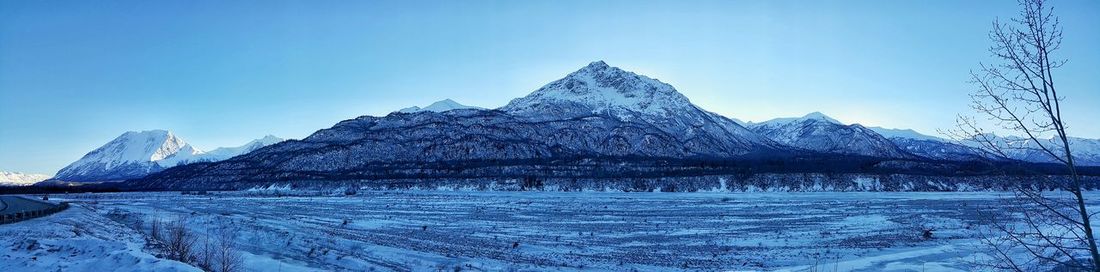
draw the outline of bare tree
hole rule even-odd
[[[213,271],[215,263],[214,259],[215,257],[215,245],[212,241],[212,236],[208,228],[206,235],[204,235],[202,244],[198,246],[198,251],[195,256],[195,265],[201,269],[205,271]]]
[[[181,216],[176,219],[167,223],[164,227],[166,232],[163,236],[165,240],[159,242],[165,245],[170,258],[194,265],[204,271],[219,272],[234,272],[243,270],[243,256],[235,239],[238,233],[237,229],[231,225],[220,221],[216,227],[208,224],[204,235],[197,235],[188,230],[186,217]]]
[[[161,231],[162,232],[163,231],[161,226],[162,224],[160,220],[158,219],[154,219],[151,221],[150,228],[150,237],[155,241],[162,241]]]
[[[1041,154],[1066,167],[1070,179],[1042,177],[1038,182],[1039,187],[1019,186],[1016,194],[1014,210],[1022,219],[1012,223],[1004,221],[993,224],[995,230],[1004,235],[997,239],[985,239],[988,244],[994,245],[995,255],[1000,261],[996,267],[1013,270],[1029,270],[1046,265],[1064,269],[1100,271],[1100,258],[1082,191],[1082,183],[1072,155],[1061,106],[1064,97],[1058,95],[1053,75],[1066,61],[1052,55],[1061,47],[1062,29],[1052,9],[1045,0],[1019,0],[1020,13],[1008,22],[994,21],[989,37],[993,44],[989,50],[996,61],[992,64],[981,64],[980,70],[971,72],[971,83],[976,87],[971,96],[971,107],[999,128],[1023,134],[1028,140],[1024,143],[1010,143],[993,136],[973,117],[959,116],[957,129],[951,132],[957,137],[977,143],[986,151],[1009,158],[1012,152],[1026,151]],[[1072,194],[1072,198],[1045,196],[1042,191],[1043,187],[1061,189]],[[1012,252],[1027,252],[1030,258],[1021,260]]]
[[[237,235],[237,230],[231,226],[224,226],[216,231],[216,242],[214,250],[214,264],[217,271],[222,272],[233,272],[242,270],[243,266],[243,256],[239,249],[235,239]]]
[[[166,243],[169,251],[174,259],[184,262],[190,262],[192,255],[192,251],[195,240],[194,236],[187,227],[185,216],[181,216],[171,222],[167,229],[168,233],[166,237],[167,239]]]

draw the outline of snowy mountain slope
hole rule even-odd
[[[996,136],[990,137],[996,145],[1000,147],[1010,159],[1032,162],[1053,163],[1057,161],[1048,154],[1040,150],[1040,146],[1030,139],[1016,136]],[[1072,137],[1068,137],[1068,142],[1076,164],[1084,166],[1100,166],[1100,139],[1091,139]],[[1065,157],[1062,151],[1061,141],[1053,137],[1044,141],[1044,145],[1061,157]],[[971,146],[978,146],[977,143],[971,142],[966,143]]]
[[[948,141],[950,141],[946,139],[942,138],[923,134],[911,129],[894,129],[879,127],[866,127],[869,129],[889,139],[894,138],[903,138],[921,140]]]
[[[1075,159],[1081,165],[1100,166],[1100,139],[1090,139],[1073,137],[1069,137],[1068,140]]]
[[[13,172],[0,171],[0,186],[21,186],[30,185],[50,178],[51,176],[48,175]]]
[[[818,112],[814,112],[798,118],[779,118],[760,123],[751,124],[749,128],[754,132],[768,137],[776,142],[798,148],[820,152],[835,154],[856,155],[885,158],[912,158],[913,156],[900,149],[889,140],[875,132],[858,124],[850,125],[843,124],[836,120]]]
[[[957,141],[921,134],[911,129],[888,129],[875,127],[871,129],[887,137],[899,147],[908,152],[918,156],[940,160],[963,161],[982,159],[1003,160],[1000,155],[984,151],[981,145],[973,141]],[[1001,136],[991,135],[991,139],[1003,150],[1009,159],[1028,162],[1051,163],[1057,162],[1047,154],[1038,150],[1040,146],[1026,138],[1014,136]],[[1087,166],[1100,166],[1100,139],[1092,139],[1069,137],[1068,140],[1075,159],[1078,165]],[[1045,146],[1057,148],[1060,155],[1060,141],[1053,137],[1044,141]]]
[[[442,112],[424,111],[380,117],[366,116],[340,122],[298,141],[286,141],[242,156],[212,164],[186,166],[151,176],[142,181],[165,186],[190,182],[209,183],[213,187],[242,182],[260,182],[281,179],[317,180],[436,174],[442,171],[433,164],[460,165],[486,175],[501,175],[500,171],[518,173],[540,167],[572,169],[582,166],[562,164],[583,163],[587,166],[602,164],[604,160],[627,161],[677,159],[734,159],[792,153],[790,149],[752,132],[730,119],[698,108],[667,84],[597,62],[574,72],[496,110],[455,110]]]
[[[672,116],[686,112],[696,110],[689,100],[674,89],[671,85],[610,66],[601,60],[590,64],[583,68],[547,85],[524,97],[515,99],[500,110],[519,114],[544,111],[551,108],[576,105],[585,107],[592,113],[609,113],[613,115],[623,114],[623,118],[636,113],[647,115]]]
[[[812,112],[800,117],[791,117],[775,118],[764,122],[756,123],[748,123],[749,126],[753,127],[768,126],[772,126],[776,127],[798,122],[802,122],[808,120],[813,120],[820,121],[828,123],[841,124],[843,125],[843,123],[824,114],[820,112]]]
[[[427,112],[402,116],[371,117],[367,116],[345,121],[308,137],[302,142],[322,142],[332,144],[346,144],[367,139],[373,144],[390,139],[399,139],[405,142],[411,137],[432,146],[431,150],[393,154],[373,154],[367,160],[387,158],[398,160],[429,160],[483,158],[531,158],[554,154],[561,155],[595,154],[608,156],[639,155],[666,157],[724,157],[778,149],[778,145],[749,131],[727,118],[697,108],[668,84],[609,66],[603,62],[593,62],[587,66],[510,103],[496,111],[452,111],[435,114]],[[432,154],[458,145],[467,146],[471,149],[483,149],[487,146],[462,141],[504,141],[496,145],[523,145],[526,152],[517,150],[510,152],[492,151],[481,153],[471,151],[454,154]],[[403,133],[405,137],[374,135],[370,133]],[[433,135],[422,138],[415,135]],[[393,156],[418,156],[401,158]]]
[[[923,134],[911,129],[893,129],[878,127],[868,127],[873,131],[887,138],[897,146],[908,153],[921,157],[935,160],[962,161],[997,159],[992,155],[975,148],[968,146],[956,141]]]
[[[970,165],[920,159],[874,131],[857,124],[847,125],[818,112],[798,118],[785,118],[744,126],[734,120],[699,108],[668,84],[598,62],[594,62],[500,108],[438,111],[426,110],[377,116],[363,116],[343,121],[300,140],[285,141],[239,156],[213,163],[184,165],[132,181],[127,185],[149,189],[239,189],[292,183],[296,186],[347,186],[364,183],[401,188],[421,180],[446,179],[450,182],[471,182],[498,180],[531,182],[554,179],[575,182],[594,177],[634,179],[630,176],[699,175],[708,171],[739,171],[746,174],[754,171],[809,172],[824,170],[865,171],[870,167],[887,171],[905,171],[909,173],[954,173],[989,169],[962,169]],[[913,142],[915,148],[935,149],[939,147],[925,147]]]
[[[150,130],[148,131],[136,131],[126,132],[103,146],[88,153],[80,159],[62,169],[55,175],[56,179],[67,181],[102,181],[117,180],[140,177],[152,172],[161,171],[165,166],[157,162],[173,157],[172,161],[188,159],[193,157],[201,152],[166,130]]]
[[[263,147],[284,141],[284,139],[272,135],[268,135],[260,139],[253,140],[243,145],[235,147],[221,147],[195,156],[188,160],[181,162],[185,164],[199,162],[213,162],[228,159],[240,155],[248,153]]]
[[[281,140],[272,136],[251,142],[241,147],[215,150],[216,152],[206,153],[188,144],[168,130],[128,131],[103,146],[88,153],[78,160],[58,171],[54,179],[65,181],[80,182],[115,181],[141,177],[174,166],[196,162],[219,160],[241,154]]]
[[[461,109],[484,109],[479,107],[473,106],[464,105],[454,101],[450,99],[446,99],[439,101],[435,102],[423,108],[415,106],[402,109],[397,112],[404,113],[411,113],[427,111],[440,113],[452,110]]]
[[[893,137],[888,139],[902,149],[914,155],[935,160],[960,161],[985,160],[990,159],[999,160],[993,155],[963,144],[943,139],[926,139],[903,137]]]
[[[596,115],[629,122],[650,124],[691,147],[710,145],[726,150],[735,155],[765,150],[784,149],[779,145],[750,131],[731,119],[698,108],[670,85],[661,81],[609,66],[604,61],[596,61],[523,97],[515,99],[500,109],[513,115],[526,116],[535,120],[561,120]]]

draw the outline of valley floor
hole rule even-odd
[[[987,249],[976,239],[984,226],[980,216],[999,213],[999,199],[1007,195],[996,193],[628,193],[373,191],[350,196],[281,197],[248,195],[242,192],[211,195],[182,195],[178,193],[135,193],[60,195],[52,197],[78,202],[69,210],[50,216],[0,227],[0,271],[97,271],[107,268],[127,270],[192,270],[182,263],[155,258],[156,251],[142,244],[150,221],[185,218],[191,230],[201,236],[216,228],[235,227],[247,271],[376,270],[383,271],[462,270],[485,271],[512,270],[644,270],[939,271],[974,271],[973,262],[985,260]],[[932,239],[922,238],[923,229],[935,228]]]
[[[0,225],[0,271],[201,271],[183,263],[158,258],[144,251],[146,243],[144,234],[98,214],[84,206],[75,205],[68,209],[52,215],[9,224]]]

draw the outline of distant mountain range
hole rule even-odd
[[[1039,150],[1038,145],[1028,139],[1014,136],[1004,137],[989,135],[1006,154],[993,154],[972,141],[958,141],[922,134],[910,129],[890,129],[878,127],[864,127],[858,124],[846,125],[819,112],[815,112],[799,118],[779,118],[759,123],[744,123],[753,131],[790,146],[827,153],[848,154],[897,159],[914,158],[955,161],[1000,160],[1014,160],[1039,163],[1053,163],[1057,161]],[[1069,141],[1077,164],[1083,166],[1100,166],[1100,139],[1089,139],[1070,137]],[[1056,140],[1049,138],[1047,146],[1056,146]]]
[[[872,130],[857,124],[847,125],[818,112],[814,112],[800,118],[782,118],[749,125],[750,130],[785,145],[798,148],[817,152],[848,155],[855,155],[895,159],[910,159],[915,157],[894,145],[894,143]]]
[[[224,148],[202,153],[166,131],[128,132],[58,172],[56,179],[68,181],[94,181],[132,179],[127,185],[142,188],[180,188],[231,189],[285,182],[308,184],[337,184],[429,179],[520,179],[524,180],[604,178],[615,179],[731,173],[779,172],[916,173],[950,175],[1004,172],[983,165],[1011,163],[1012,159],[1041,163],[1053,161],[1033,152],[1021,151],[1002,158],[963,143],[922,134],[912,130],[865,127],[859,124],[846,124],[817,112],[794,118],[780,118],[758,123],[745,123],[701,109],[666,83],[596,61],[498,109],[487,109],[463,105],[448,98],[425,107],[408,107],[381,117],[365,116],[343,121],[297,141],[267,137],[236,148]],[[1073,138],[1072,143],[1080,165],[1100,165],[1100,140]],[[1004,146],[1027,146],[1017,138],[1002,138]]]
[[[283,141],[283,139],[271,135],[250,142],[238,147],[218,148],[208,152],[197,149],[167,130],[128,131],[103,146],[88,153],[78,160],[58,171],[53,179],[68,182],[86,182],[117,181],[138,178],[175,166],[199,162],[210,162],[219,161],[250,152],[262,147]]]
[[[38,174],[33,174],[16,172],[12,172],[0,171],[0,186],[21,186],[30,185],[50,178],[50,175]]]

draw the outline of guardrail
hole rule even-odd
[[[0,210],[0,224],[6,224],[18,222],[26,220],[45,216],[62,211],[70,207],[68,202],[62,202],[59,204],[46,203],[50,206],[49,208],[17,212],[10,212],[6,213]],[[0,201],[4,201],[1,198]]]

